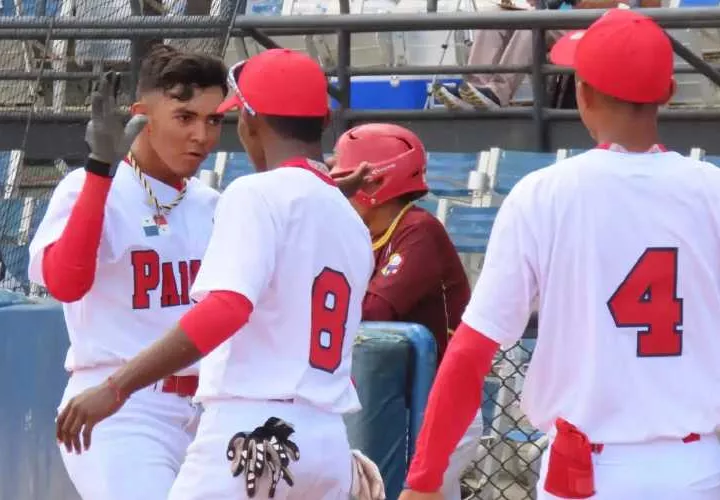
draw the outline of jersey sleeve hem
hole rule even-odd
[[[477,332],[481,332],[484,336],[502,346],[506,346],[511,345],[518,341],[522,336],[522,332],[509,332],[499,327],[494,323],[483,318],[473,318],[468,315],[463,315],[462,322]]]

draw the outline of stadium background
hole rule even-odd
[[[450,232],[473,283],[477,276],[496,209],[517,180],[530,171],[592,146],[575,113],[557,91],[568,88],[568,75],[558,77],[544,60],[540,28],[584,27],[601,12],[500,12],[495,4],[460,0],[355,0],[351,3],[298,0],[0,0],[0,245],[6,272],[0,283],[0,376],[4,397],[0,409],[0,500],[76,500],[54,444],[53,418],[67,375],[61,370],[67,343],[60,307],[26,281],[27,245],[45,210],[50,193],[61,177],[84,161],[83,131],[88,115],[87,100],[93,79],[109,68],[127,73],[122,103],[130,104],[137,61],[156,40],[221,56],[231,63],[274,43],[307,51],[324,63],[336,86],[336,115],[326,141],[328,152],[337,134],[353,123],[378,120],[398,122],[416,130],[428,146],[430,195],[419,203],[438,216]],[[435,347],[428,331],[414,324],[365,324],[355,348],[355,375],[365,410],[347,419],[351,441],[371,455],[382,467],[391,500],[398,494],[434,371]],[[483,409],[486,431],[475,462],[465,478],[465,498],[492,499],[532,498],[544,437],[527,422],[517,404],[524,374],[533,349],[537,319],[533,318],[522,341],[501,351],[483,391]],[[679,50],[692,64],[678,58],[679,93],[669,110],[663,111],[662,131],[670,147],[716,163],[718,123],[715,65],[720,43],[717,2],[702,5],[700,10],[678,1],[663,11],[653,11],[687,51]],[[427,94],[427,86],[438,79],[455,83],[463,72],[492,72],[498,68],[465,66],[472,28],[536,28],[537,55],[531,67],[504,69],[546,75],[528,78],[510,108],[494,112],[449,112],[438,108]],[[200,178],[219,188],[252,170],[235,137],[233,121],[229,119],[219,148],[203,164]],[[436,16],[419,14],[426,11],[465,12]],[[355,16],[330,17],[348,11]]]

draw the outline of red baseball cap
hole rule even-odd
[[[327,80],[324,72],[320,65],[306,54],[288,49],[270,49],[237,64],[230,68],[228,76],[228,87],[232,94],[216,111],[223,113],[236,108],[244,108],[252,114],[297,117],[323,117],[329,114],[329,98],[327,92]]]
[[[664,103],[670,96],[673,84],[673,51],[671,43],[664,30],[651,19],[634,11],[625,9],[612,9],[596,21],[586,30],[570,32],[556,42],[550,53],[550,59],[554,64],[573,67],[578,77],[600,92],[623,101],[637,103]]]

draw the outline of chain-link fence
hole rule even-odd
[[[535,488],[539,473],[540,458],[548,439],[531,425],[520,408],[519,399],[525,375],[535,344],[535,339],[525,338],[509,349],[499,352],[495,359],[492,372],[485,380],[482,408],[484,432],[475,460],[464,476],[462,486],[462,500],[520,500],[536,498]]]

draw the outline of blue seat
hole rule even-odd
[[[11,159],[11,151],[0,151],[0,197],[4,191],[4,187],[7,182],[7,177]]]
[[[19,238],[23,211],[23,199],[13,198],[12,199],[0,200],[0,242],[7,243],[13,243]]]
[[[471,193],[467,188],[469,173],[477,167],[477,153],[459,153],[437,152],[429,152],[427,159],[427,180],[430,187],[430,192],[436,196],[455,197],[462,197],[467,196]]]
[[[27,273],[29,262],[29,245],[19,245],[15,243],[7,242],[0,242],[0,251],[6,266],[6,279],[13,278],[22,289],[22,291],[27,292],[29,285],[29,280]]]
[[[509,151],[501,150],[496,171],[496,175],[495,192],[502,195],[507,195],[517,182],[526,175],[534,171],[552,164],[556,162],[557,152],[549,153],[518,151]]]
[[[201,164],[199,168],[199,170],[214,170],[217,157],[217,153],[210,153]]]
[[[223,188],[230,184],[235,178],[256,172],[255,171],[246,153],[234,152],[228,152],[226,164],[221,187]]]
[[[702,160],[710,163],[716,166],[720,166],[720,156],[714,155],[706,155]]]
[[[434,215],[436,215],[438,210],[438,200],[434,198],[431,198],[427,196],[415,201],[415,205],[429,212]]]
[[[493,224],[498,212],[498,207],[471,207],[467,206],[453,205],[448,210],[445,223],[446,228],[458,252],[463,253],[485,253]]]
[[[37,7],[41,0],[21,0],[22,15],[29,16],[37,16]],[[0,15],[7,16],[14,16],[17,14],[14,0],[2,0],[0,4],[2,8]],[[60,5],[60,0],[45,0],[45,16],[54,16],[58,13]]]
[[[31,240],[34,236],[37,230],[39,225],[43,218],[47,210],[49,203],[49,199],[45,198],[46,199],[34,199],[34,205],[29,232],[29,239]]]

